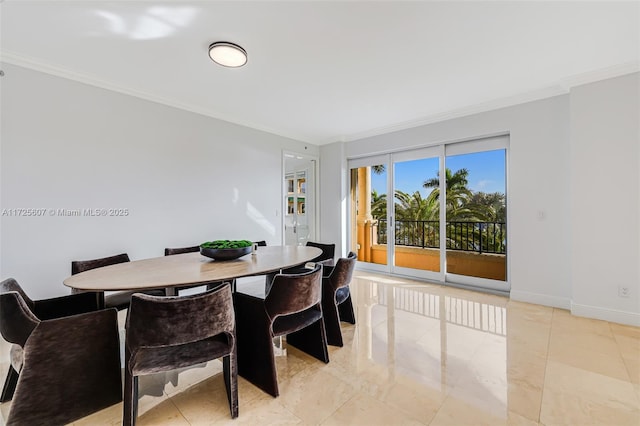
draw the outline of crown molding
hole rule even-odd
[[[640,62],[628,62],[597,70],[574,75],[563,79],[560,82],[561,86],[565,88],[565,90],[569,91],[574,87],[612,78],[636,72],[640,72]]]
[[[480,113],[495,110],[520,104],[548,98],[569,93],[560,86],[552,86],[508,97],[493,100],[466,107],[430,115],[426,117],[418,119],[372,129],[368,131],[343,136],[340,140],[347,142],[413,128],[436,123]]]
[[[418,119],[381,127],[348,135],[344,135],[323,143],[342,142],[348,142],[421,126],[489,111],[566,94],[574,87],[624,75],[640,71],[640,62],[629,62],[614,66],[575,75],[560,80],[557,85],[550,86],[508,97],[493,100],[475,105],[434,114]]]
[[[569,93],[571,88],[640,71],[640,62],[630,62],[567,77],[562,79],[555,85],[546,87],[512,96],[496,99],[470,106],[433,114],[420,118],[351,134],[342,135],[315,141],[301,135],[289,134],[249,122],[238,120],[221,113],[173,99],[165,98],[98,78],[89,74],[77,72],[32,58],[4,50],[0,52],[0,61],[101,88],[187,111],[230,123],[301,142],[320,146],[337,142],[349,142],[453,119],[513,106]]]
[[[0,62],[3,62],[37,71],[89,85],[131,96],[194,113],[241,126],[297,141],[317,145],[312,141],[310,141],[306,138],[298,135],[284,134],[273,129],[247,122],[239,121],[218,112],[209,110],[192,104],[181,102],[175,99],[166,98],[146,92],[116,84],[110,81],[104,80],[89,74],[72,71],[66,68],[38,60],[34,58],[21,55],[4,50],[0,52]]]

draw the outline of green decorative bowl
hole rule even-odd
[[[239,258],[252,252],[252,245],[247,247],[239,248],[221,248],[223,249],[206,248],[200,247],[200,253],[204,256],[208,257],[212,259],[222,261],[227,260],[231,260]]]

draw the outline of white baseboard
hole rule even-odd
[[[579,304],[571,302],[571,313],[574,315],[597,319],[604,320],[611,322],[635,326],[640,326],[640,314],[632,312],[622,311],[593,306]]]
[[[545,306],[560,308],[569,310],[571,307],[571,301],[569,298],[565,298],[523,291],[516,290],[512,289],[510,292],[510,298],[513,300],[529,303],[537,304]]]

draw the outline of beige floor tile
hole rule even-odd
[[[507,395],[507,403],[508,411],[535,422],[539,421],[543,392],[543,388],[532,386],[527,383],[510,383],[508,384]]]
[[[191,424],[205,425],[214,424],[218,421],[232,418],[231,417],[223,375],[219,374],[193,385],[189,388],[175,394],[170,399],[187,421]],[[239,400],[241,399],[239,391]]]
[[[576,316],[570,313],[569,311],[561,309],[554,309],[553,316],[553,327],[558,330],[573,332],[587,332],[593,334],[600,334],[609,337],[612,335],[610,323],[606,321]]]
[[[629,375],[623,359],[619,344],[612,333],[608,323],[600,321],[576,317],[568,318],[564,315],[558,320],[554,317],[549,346],[549,359],[558,362],[598,373],[622,380],[629,380]],[[624,341],[624,336],[618,338]]]
[[[637,407],[611,400],[601,399],[595,400],[571,393],[561,392],[545,388],[540,420],[545,426],[587,425],[620,426],[637,426],[640,422],[640,412]]]
[[[614,337],[618,346],[623,361],[629,375],[629,379],[634,383],[640,383],[640,333],[633,333],[634,330],[630,327],[624,327],[617,325],[611,329],[614,331]],[[623,331],[620,333],[616,333],[616,331]]]
[[[640,336],[632,334],[630,328],[625,328],[623,333],[614,333],[614,337],[617,343],[630,380],[634,383],[640,383]],[[611,329],[614,330],[621,330],[620,326]]]
[[[640,327],[635,327],[633,326],[614,323],[610,323],[610,328],[613,334],[617,336],[624,336],[634,338],[640,340]]]
[[[547,359],[536,356],[525,352],[519,353],[512,352],[508,357],[506,366],[507,368],[507,377],[510,384],[526,385],[532,387],[542,388],[544,381],[544,376],[546,368]]]
[[[351,286],[357,325],[342,323],[344,347],[329,347],[330,362],[325,364],[289,345],[285,355],[275,357],[281,396],[273,398],[243,378],[239,378],[239,418],[231,419],[219,359],[198,367],[140,378],[139,424],[168,425],[175,424],[206,425],[271,424],[298,425],[339,424],[368,425],[375,424],[484,425],[562,426],[601,425],[640,425],[640,328],[572,316],[569,311],[509,300],[502,297],[399,278],[357,271]],[[78,425],[120,425],[122,416],[121,403],[74,422]],[[8,345],[0,341],[0,374],[6,375]],[[0,426],[5,422],[11,403],[0,404]],[[124,325],[126,311],[122,311],[118,317]]]
[[[353,386],[319,369],[310,369],[301,372],[293,377],[286,383],[279,383],[280,395],[278,399],[281,404],[307,424],[318,424],[327,418],[356,393]]]
[[[443,392],[438,388],[435,389],[427,386],[410,378],[398,377],[394,385],[390,386],[379,398],[389,406],[422,423],[428,424],[433,418],[446,397],[447,393]]]
[[[515,412],[509,411],[507,418],[507,425],[512,426],[538,426],[541,424],[537,421],[534,421],[530,419]]]
[[[239,417],[234,419],[216,421],[215,425],[247,425],[251,426],[260,425],[304,425],[304,422],[285,407],[277,399],[272,398],[268,400],[261,400],[261,404],[255,404],[246,409],[241,408]],[[192,426],[196,426],[198,424],[193,422]]]
[[[546,425],[563,424],[596,424],[623,425],[630,424],[637,425],[640,420],[640,401],[632,383],[589,371],[556,362],[550,361],[547,366],[540,421]]]
[[[343,405],[327,419],[320,424],[324,426],[343,425],[363,425],[371,426],[378,425],[382,426],[393,425],[423,425],[428,423],[420,422],[389,405],[374,398],[363,392],[359,392]],[[430,415],[425,411],[425,416]]]
[[[138,416],[137,423],[138,426],[152,425],[181,426],[190,426],[190,423],[185,419],[177,408],[169,398],[146,412]]]
[[[485,410],[482,405],[478,405],[472,402],[468,402],[455,396],[449,396],[444,402],[437,414],[429,424],[431,426],[493,426],[506,425],[508,422],[508,413],[503,416],[497,416]]]
[[[158,397],[154,397],[146,395],[139,398],[138,405],[138,425],[151,425],[155,424],[170,425],[184,425],[188,424],[186,420],[175,406],[166,395]],[[119,403],[90,415],[74,422],[73,426],[115,425],[122,425],[123,403]]]
[[[631,382],[636,384],[640,384],[640,360],[637,358],[623,358],[624,363],[626,368]]]
[[[513,357],[515,353],[525,354],[536,357],[546,359],[548,355],[551,329],[545,326],[539,327],[532,323],[529,323],[525,326],[512,326],[508,321],[507,330],[508,328],[507,341],[507,353],[509,358]]]

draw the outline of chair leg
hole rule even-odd
[[[268,326],[268,320],[261,300],[254,301],[252,297],[237,292],[233,294],[236,320],[237,348],[237,362],[238,374],[267,393],[275,397],[279,395],[274,355],[271,335]]]
[[[124,390],[123,413],[123,426],[132,426],[136,424],[138,407],[138,376],[133,376],[128,371],[127,367],[125,365],[125,381]]]
[[[338,308],[333,300],[327,298],[323,298],[323,318],[327,341],[329,345],[341,347],[343,346],[343,342],[340,324],[340,320]]]
[[[0,397],[0,402],[3,403],[12,399],[17,383],[19,375],[11,365],[10,365],[4,384],[1,396]]]
[[[223,372],[230,409],[231,417],[233,418],[237,418],[239,413],[238,400],[237,362],[237,358],[235,348],[233,353],[224,357],[223,358]]]
[[[319,319],[318,321],[302,329],[287,335],[287,343],[305,352],[323,362],[328,363],[329,359],[327,345],[327,341],[323,319]]]
[[[347,298],[338,306],[339,317],[341,321],[347,322],[351,324],[355,324],[356,322],[351,296],[350,293]]]

